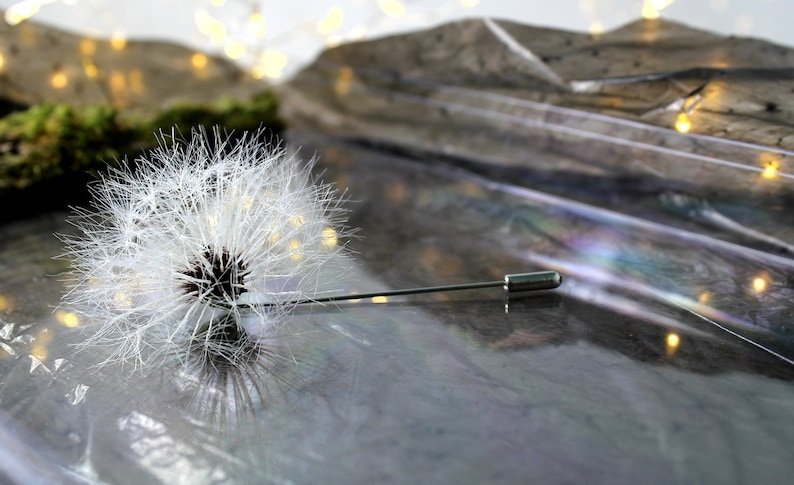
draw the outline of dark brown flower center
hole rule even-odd
[[[208,247],[191,263],[191,267],[181,273],[187,276],[182,286],[186,293],[196,296],[202,300],[229,303],[233,302],[243,293],[247,291],[244,285],[244,280],[248,272],[247,267],[240,256],[232,256],[226,247],[218,251]]]

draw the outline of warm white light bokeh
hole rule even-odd
[[[794,45],[794,30],[787,27],[791,5],[788,0],[559,0],[552,2],[545,0],[293,0],[287,3],[260,0],[0,0],[7,22],[14,23],[29,19],[91,36],[112,39],[121,46],[127,39],[157,39],[174,41],[211,54],[223,55],[251,70],[253,77],[281,80],[312,60],[324,46],[432,26],[457,18],[491,16],[534,25],[578,31],[602,32],[643,17],[671,19],[722,34],[759,37],[786,45]]]

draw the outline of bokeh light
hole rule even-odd
[[[677,132],[685,133],[689,132],[692,126],[691,120],[687,114],[682,112],[683,113],[679,113],[676,119],[674,126]]]
[[[258,0],[186,0],[170,11],[154,0],[141,0],[137,2],[113,2],[108,0],[0,0],[7,24],[16,25],[32,19],[110,41],[113,49],[124,49],[128,42],[140,39],[172,40],[205,54],[226,56],[256,78],[279,83],[315,58],[321,49],[343,43],[429,27],[462,18],[482,17],[501,18],[537,26],[584,32],[598,35],[639,19],[669,19],[728,35],[753,35],[794,44],[794,32],[786,28],[779,12],[785,9],[784,0],[771,0],[749,3],[718,0],[695,2],[680,0],[637,0],[633,2],[616,2],[612,0],[560,0],[551,8],[540,0],[376,0],[323,0],[315,1],[297,0],[288,5]],[[280,52],[285,63],[263,62],[261,57],[267,53]],[[84,56],[91,56],[94,52],[83,51]]]

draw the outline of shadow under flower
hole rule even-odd
[[[260,410],[269,406],[274,400],[284,398],[289,391],[299,389],[304,381],[299,371],[309,364],[300,360],[294,355],[289,341],[302,336],[290,334],[266,336],[253,336],[231,313],[215,324],[207,323],[185,344],[184,352],[180,356],[180,362],[175,364],[179,369],[174,378],[177,386],[180,403],[196,417],[210,424],[217,425],[221,432],[254,416]]]

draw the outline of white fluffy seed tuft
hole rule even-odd
[[[345,215],[333,186],[313,182],[310,172],[313,162],[304,163],[286,154],[283,148],[261,142],[262,132],[240,134],[233,140],[215,131],[211,137],[197,129],[188,141],[162,136],[160,147],[131,163],[112,170],[91,186],[92,197],[91,209],[77,209],[71,221],[79,231],[77,236],[62,236],[73,269],[67,282],[70,288],[60,305],[81,315],[89,331],[81,346],[84,350],[107,346],[109,350],[100,365],[119,363],[139,367],[174,356],[194,367],[197,358],[201,365],[243,367],[260,358],[261,341],[271,341],[283,332],[281,317],[295,306],[284,302],[266,308],[255,304],[278,302],[317,297],[348,263],[340,240],[350,234],[343,227]]]

